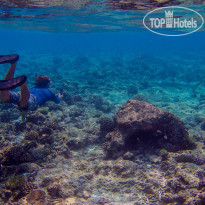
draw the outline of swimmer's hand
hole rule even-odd
[[[61,94],[56,94],[57,97],[63,98],[63,95]]]

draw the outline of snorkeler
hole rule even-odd
[[[18,105],[19,109],[23,111],[30,110],[35,110],[39,107],[43,105],[48,101],[54,101],[55,103],[59,103],[61,98],[63,97],[62,95],[53,93],[50,89],[49,89],[51,81],[49,77],[44,75],[42,75],[36,76],[36,86],[32,88],[31,87],[30,91],[26,83],[27,77],[24,75],[14,78],[14,74],[17,62],[19,58],[20,57],[16,54],[12,54],[14,55],[6,55],[0,56],[0,64],[8,63],[12,64],[11,65],[4,79],[5,80],[0,80],[0,99],[5,103],[11,103],[17,105]],[[8,91],[15,88],[20,86],[21,88],[20,92]]]

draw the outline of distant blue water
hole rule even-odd
[[[95,53],[100,51],[109,53],[122,52],[137,52],[163,55],[167,53],[178,53],[185,54],[191,52],[196,52],[200,54],[205,54],[205,43],[204,32],[199,32],[191,34],[186,36],[176,37],[169,37],[161,36],[152,33],[148,31],[138,32],[123,32],[101,33],[75,33],[69,34],[53,33],[39,32],[35,31],[13,30],[0,30],[0,43],[1,41],[0,52],[2,54],[27,52],[30,51],[37,53],[48,53],[59,54],[66,53],[93,52]]]

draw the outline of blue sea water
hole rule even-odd
[[[150,32],[144,29],[137,32],[108,32],[86,33],[71,33],[67,34],[59,33],[54,33],[37,31],[21,30],[11,30],[1,29],[1,53],[16,52],[30,52],[32,51],[38,54],[42,52],[58,54],[65,53],[91,52],[106,52],[111,53],[119,51],[120,52],[134,52],[149,53],[153,55],[160,53],[168,54],[174,52],[178,54],[186,55],[186,53],[190,53],[196,51],[200,54],[204,54],[204,32],[197,32],[190,35],[178,37],[169,37],[157,35]]]
[[[119,104],[126,101],[130,96],[120,94],[122,87],[124,87],[122,92],[126,92],[126,87],[133,84],[140,86],[141,81],[145,80],[152,84],[152,83],[164,81],[189,84],[196,84],[201,81],[202,85],[205,72],[203,68],[205,52],[205,48],[204,31],[198,32],[185,36],[173,37],[161,36],[144,29],[139,31],[131,32],[107,32],[85,33],[54,33],[38,31],[22,30],[8,30],[2,29],[0,33],[1,37],[1,46],[0,50],[2,54],[18,53],[20,57],[16,74],[26,74],[28,77],[28,82],[31,86],[36,74],[47,74],[51,76],[52,80],[56,80],[55,74],[58,72],[60,76],[58,78],[59,81],[64,79],[71,80],[77,80],[81,79],[88,80],[100,81],[102,85],[108,83],[121,83],[121,89],[113,90],[113,94],[116,91],[115,95],[108,99],[114,102],[120,100]],[[62,62],[54,64],[54,58],[59,58]],[[100,73],[104,78],[95,75],[95,71]],[[149,67],[140,68],[142,62]],[[103,88],[99,88],[99,92],[103,92]],[[170,90],[173,94],[176,90]],[[2,79],[5,74],[2,72]],[[83,60],[79,57],[87,58]],[[60,89],[59,85],[57,88]]]
[[[39,164],[46,168],[38,172],[33,168],[37,176],[32,179],[40,188],[45,187],[40,181],[44,179],[46,170],[57,166],[58,171],[50,171],[50,177],[64,174],[69,177],[69,171],[77,169],[74,165],[82,165],[80,160],[89,158],[88,162],[94,166],[99,163],[94,157],[98,156],[100,162],[102,153],[102,145],[96,145],[98,134],[95,130],[99,129],[98,119],[100,116],[112,118],[122,104],[131,99],[146,101],[160,109],[172,112],[183,120],[191,136],[197,141],[202,143],[205,139],[204,129],[205,111],[205,35],[204,27],[200,30],[189,35],[173,37],[157,35],[142,27],[142,19],[146,11],[140,12],[116,10],[105,15],[104,10],[88,14],[83,9],[78,16],[65,8],[55,10],[55,8],[47,10],[35,8],[30,9],[14,8],[8,11],[2,7],[2,13],[8,12],[12,17],[4,19],[4,14],[0,15],[0,55],[17,53],[20,57],[15,73],[16,76],[24,74],[28,77],[27,83],[29,87],[35,86],[35,76],[42,74],[48,75],[52,80],[51,89],[56,93],[66,93],[59,105],[48,104],[44,107],[50,107],[48,112],[44,110],[38,111],[41,113],[34,126],[12,128],[20,115],[18,110],[8,112],[9,117],[5,118],[5,110],[11,108],[3,107],[1,103],[1,143],[2,147],[7,146],[11,143],[17,145],[21,142],[36,140],[27,136],[27,132],[33,129],[45,138],[50,136],[49,132],[38,129],[42,122],[37,121],[41,119],[54,119],[63,127],[64,131],[53,128],[54,140],[47,143],[44,138],[36,141],[39,150],[29,151],[34,153],[35,157],[43,159],[44,150],[54,149],[58,156],[66,155],[65,149],[60,149],[66,142],[59,139],[68,139],[81,141],[75,144],[79,150],[71,149],[72,155],[70,161],[55,158],[55,154],[51,155]],[[132,201],[129,197],[122,198],[133,190],[113,191],[109,196],[109,190],[95,186],[91,195],[93,202],[87,204],[97,204],[98,198],[105,195],[116,203],[121,202],[125,204]],[[161,171],[156,163],[138,153],[136,160],[139,165],[138,169],[145,168],[148,174],[154,168]],[[1,65],[0,77],[3,78],[8,69],[8,65]],[[32,175],[32,171],[28,174],[19,168],[20,171],[11,171],[12,174]],[[151,200],[147,202],[147,195],[143,192],[142,203],[153,204]],[[128,25],[124,18],[131,21],[136,17],[139,22]],[[105,102],[102,107],[95,106],[96,101]],[[47,165],[53,156],[55,165]],[[154,204],[160,204],[161,193]],[[13,133],[2,131],[4,126]],[[70,193],[65,196],[73,197],[77,195]],[[84,29],[82,24],[92,24]],[[82,102],[86,103],[87,107],[83,108]],[[74,99],[81,99],[79,104]],[[73,183],[79,183],[76,178]],[[47,188],[47,195],[51,194]],[[88,142],[85,146],[82,141]],[[4,176],[2,170],[0,177]],[[204,156],[204,151],[199,152]],[[21,163],[16,163],[17,168]],[[37,16],[37,20],[31,18]],[[2,139],[5,133],[5,141]],[[83,198],[80,194],[77,198]],[[13,196],[7,200],[13,200]],[[201,9],[202,15],[205,10]],[[200,13],[200,8],[196,8]],[[101,175],[106,176],[106,172]],[[78,167],[78,171],[82,169]]]

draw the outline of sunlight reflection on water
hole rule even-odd
[[[0,11],[0,27],[10,29],[18,29],[35,30],[64,33],[77,32],[93,32],[116,31],[138,31],[144,28],[142,21],[143,18],[147,12],[154,8],[163,6],[178,5],[186,6],[185,2],[180,0],[175,1],[161,0],[157,0],[153,1],[149,0],[144,1],[140,0],[124,0],[122,1],[116,0],[43,0],[6,0],[1,2]],[[189,2],[188,6],[199,12],[204,16],[205,10],[202,5],[198,4],[194,6]],[[199,0],[195,0],[195,3],[199,3],[204,4]]]

